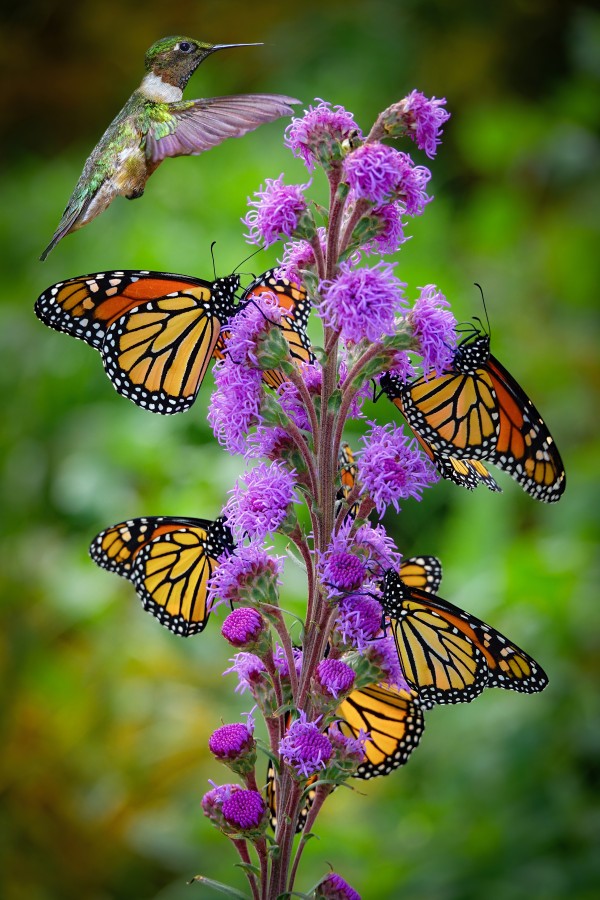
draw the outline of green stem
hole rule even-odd
[[[250,865],[251,863],[246,841],[241,839],[231,839],[243,863]],[[260,895],[257,882],[256,877],[251,871],[244,866],[243,870],[248,880],[254,900],[260,900]]]

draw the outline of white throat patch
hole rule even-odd
[[[142,94],[150,100],[158,102],[176,102],[182,100],[182,90],[178,87],[165,82],[158,76],[150,71],[143,79],[139,89]]]

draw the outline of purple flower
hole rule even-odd
[[[353,767],[358,765],[363,761],[365,754],[365,746],[370,734],[361,728],[356,738],[351,737],[342,733],[336,724],[332,724],[328,731],[328,736],[333,748],[335,760],[339,763],[350,763]]]
[[[255,644],[266,629],[266,623],[260,614],[254,609],[247,607],[241,607],[232,611],[223,622],[221,633],[226,640],[234,647],[242,647]]]
[[[364,338],[371,342],[375,342],[381,339],[383,335],[392,335],[395,331],[395,315],[406,303],[402,293],[406,285],[393,274],[394,265],[382,262],[370,268],[353,269],[350,261],[340,263],[339,273],[335,279],[321,284],[323,297],[318,312],[327,325],[339,331],[346,341],[358,342]]]
[[[315,893],[316,900],[361,900],[360,895],[339,875],[331,871],[320,883],[317,887]]]
[[[406,129],[405,132],[430,159],[436,155],[437,147],[441,142],[439,136],[445,123],[450,117],[450,113],[441,107],[446,104],[445,98],[439,99],[434,98],[429,99],[414,89],[409,95],[389,110],[394,119],[400,118]]]
[[[239,652],[229,661],[234,664],[222,673],[225,675],[234,672],[238,677],[238,684],[235,689],[235,692],[244,693],[246,689],[253,690],[264,678],[265,666],[260,658],[253,653],[243,652]]]
[[[338,615],[336,627],[346,645],[353,645],[359,652],[363,652],[370,643],[377,635],[381,629],[383,611],[380,603],[373,598],[355,594],[344,598],[338,604]]]
[[[224,801],[228,799],[235,791],[241,790],[240,786],[236,784],[227,784],[223,785],[215,786],[204,795],[201,802],[204,814],[219,827],[223,826],[222,808]],[[214,785],[214,781],[209,783]]]
[[[355,680],[355,674],[352,668],[341,660],[328,658],[321,661],[317,667],[316,680],[325,693],[327,693],[337,699],[341,694],[345,694],[349,692]]]
[[[249,546],[238,546],[214,571],[209,581],[208,592],[211,609],[215,609],[220,603],[249,602],[247,603],[260,602],[264,593],[266,582],[274,588],[279,582],[279,577],[283,569],[283,558],[271,555],[263,548],[252,542]]]
[[[298,775],[307,778],[326,766],[330,759],[333,751],[330,741],[319,729],[316,722],[309,722],[304,711],[300,711],[300,717],[291,724],[284,738],[280,741],[279,750],[282,757],[287,764],[294,767]]]
[[[254,831],[266,826],[267,810],[265,802],[259,791],[241,789],[232,792],[222,805],[222,815],[228,825],[237,831]]]
[[[392,254],[398,251],[401,245],[408,240],[404,233],[405,224],[402,219],[405,210],[402,205],[396,202],[394,203],[387,203],[372,210],[368,216],[377,230],[374,238],[362,247],[366,253]]]
[[[291,381],[285,381],[277,387],[277,392],[282,409],[295,425],[302,430],[309,431],[311,430],[310,420],[304,403],[296,386]]]
[[[401,555],[398,551],[393,541],[387,534],[384,527],[379,524],[374,526],[369,522],[365,522],[357,531],[354,536],[354,546],[364,551],[370,559],[385,569],[392,568],[398,569],[401,561]]]
[[[245,455],[246,459],[265,457],[272,461],[288,458],[295,449],[295,443],[290,437],[288,431],[278,426],[260,424],[249,437]]]
[[[304,240],[286,242],[282,257],[279,261],[279,275],[295,282],[303,283],[303,271],[313,269],[316,263],[313,247],[308,241]],[[317,234],[323,253],[325,253],[326,243],[326,229],[320,225],[317,229]]]
[[[347,519],[338,532],[333,536],[329,545],[321,557],[318,568],[321,581],[329,588],[332,596],[336,596],[357,590],[362,586],[367,574],[367,568],[364,560],[350,550],[352,543],[348,536],[353,524],[351,519]]]
[[[287,517],[291,504],[299,501],[295,490],[294,471],[290,472],[279,462],[261,463],[241,477],[234,488],[229,492],[231,496],[223,512],[226,518],[226,523],[240,542],[247,533],[251,540],[261,541],[269,534],[273,534],[283,523]]]
[[[275,179],[266,178],[266,186],[253,194],[258,200],[248,200],[248,205],[253,207],[241,221],[250,230],[246,238],[248,242],[258,245],[270,246],[282,235],[290,238],[296,230],[301,216],[308,207],[303,193],[309,186],[310,182],[303,185],[283,185],[284,174]]]
[[[211,752],[217,759],[226,760],[234,760],[247,755],[255,750],[255,742],[253,736],[253,727],[249,728],[240,722],[221,726],[213,732],[209,739],[209,748]]]
[[[244,364],[248,369],[259,368],[264,368],[259,357],[259,341],[270,331],[273,326],[281,323],[284,314],[275,293],[271,291],[264,291],[249,303],[233,317],[227,327],[228,335],[226,341],[226,350],[236,365]]]
[[[302,159],[310,172],[315,168],[315,163],[320,163],[325,169],[330,168],[332,164],[342,159],[344,151],[342,144],[350,138],[354,141],[363,139],[362,133],[350,113],[341,106],[331,107],[330,103],[320,100],[317,107],[310,106],[302,118],[294,118],[286,130],[285,144],[292,152],[294,156]]]
[[[443,294],[435,286],[430,284],[420,289],[421,293],[407,317],[412,326],[413,332],[419,343],[419,352],[423,358],[423,370],[426,376],[432,369],[439,375],[451,365],[457,341],[456,328],[456,320],[450,309],[450,305]]]
[[[389,369],[390,374],[398,378],[403,382],[407,382],[416,377],[416,371],[408,355],[405,351],[396,351],[393,362]]]
[[[400,664],[396,645],[393,637],[381,637],[372,641],[365,651],[365,657],[382,671],[382,681],[392,687],[411,693],[412,689],[405,679]]]
[[[260,420],[260,408],[263,390],[261,372],[256,369],[250,369],[243,365],[236,365],[228,355],[224,360],[217,362],[213,369],[216,387],[211,397],[207,418],[219,443],[232,454],[244,453],[246,446],[246,438],[249,429]]]
[[[420,501],[422,490],[440,479],[430,461],[419,450],[417,440],[406,437],[402,428],[391,422],[381,427],[373,423],[369,432],[361,439],[364,445],[358,460],[359,473],[362,486],[362,493],[368,494],[375,504],[379,515],[383,515],[388,505],[392,505],[397,512],[400,508],[398,500],[412,497]]]
[[[356,198],[364,199],[378,206],[400,200],[406,214],[413,216],[421,214],[426,204],[432,199],[425,193],[425,188],[432,175],[426,167],[414,165],[409,155],[381,143],[375,142],[362,145],[348,155],[344,161],[344,172],[346,180]]]
[[[281,677],[285,678],[289,678],[290,673],[288,660],[283,647],[277,643],[273,655],[273,659],[275,666]],[[302,651],[298,648],[292,648],[292,652],[296,674],[300,677],[302,666],[302,662],[303,656]]]
[[[310,363],[302,363],[300,367],[301,374],[305,384],[309,392],[316,395],[320,395],[322,382],[322,367],[317,361]]]

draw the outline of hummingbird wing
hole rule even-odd
[[[160,122],[153,124],[146,135],[145,152],[149,164],[155,168],[164,158],[185,155],[198,155],[232,137],[240,137],[266,123],[293,112],[292,105],[301,101],[283,95],[265,94],[246,94],[202,99],[168,104],[168,110]]]

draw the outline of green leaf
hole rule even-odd
[[[199,884],[209,886],[218,892],[237,900],[249,900],[248,896],[228,885],[213,880],[201,875],[196,875],[187,884],[191,884],[195,883]]]

